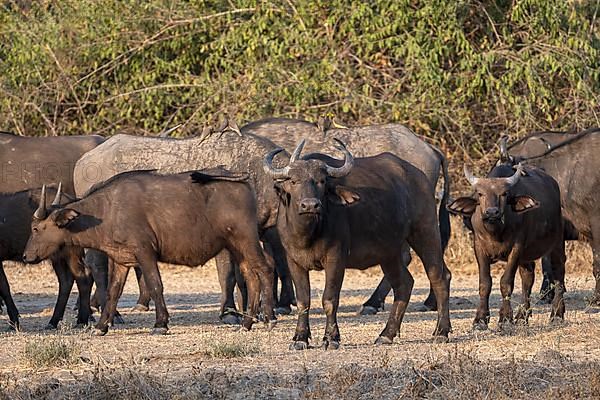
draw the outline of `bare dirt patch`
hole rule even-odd
[[[69,311],[59,333],[43,331],[56,299],[57,283],[50,267],[9,264],[6,270],[22,320],[23,332],[8,332],[6,316],[0,318],[0,398],[145,398],[331,398],[515,398],[550,396],[557,398],[592,398],[600,396],[600,314],[586,308],[585,297],[590,295],[593,287],[589,249],[579,245],[571,256],[568,267],[565,324],[549,325],[549,305],[535,304],[529,326],[518,326],[508,333],[496,332],[500,296],[496,277],[492,297],[492,331],[472,332],[471,325],[478,299],[477,277],[464,234],[455,223],[456,239],[446,256],[453,271],[451,314],[453,330],[449,344],[431,344],[431,338],[437,314],[417,312],[416,307],[427,296],[428,282],[418,262],[411,266],[416,282],[408,312],[399,337],[392,346],[377,347],[372,344],[386,323],[387,311],[375,316],[357,316],[355,312],[379,281],[380,273],[376,268],[367,272],[348,271],[343,288],[339,318],[343,345],[339,351],[324,351],[318,348],[324,329],[324,318],[320,302],[324,280],[323,273],[311,273],[313,304],[311,323],[314,348],[302,352],[287,350],[295,327],[296,315],[281,317],[275,329],[269,332],[259,323],[252,332],[240,332],[237,328],[221,325],[218,320],[219,289],[215,269],[211,264],[201,268],[162,266],[166,300],[171,316],[170,335],[159,337],[149,335],[155,314],[129,311],[137,298],[135,279],[131,274],[119,306],[127,323],[111,329],[106,337],[93,337],[88,331],[74,330],[75,312]],[[49,344],[57,335],[77,349],[66,353],[67,362],[38,363],[31,362],[32,343]],[[518,288],[514,297],[515,307],[521,293]],[[72,294],[70,311],[77,297]],[[534,289],[539,290],[539,278]]]

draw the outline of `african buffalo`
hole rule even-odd
[[[144,280],[156,305],[156,321],[153,332],[162,335],[168,331],[168,314],[163,296],[163,288],[157,261],[193,266],[203,264],[224,249],[229,250],[238,261],[248,283],[250,315],[244,318],[244,327],[250,329],[258,310],[261,285],[263,289],[263,299],[265,322],[273,321],[272,297],[271,292],[273,273],[264,256],[260,246],[257,229],[256,204],[252,190],[245,182],[247,176],[233,174],[222,169],[173,175],[160,175],[147,171],[136,171],[119,174],[91,188],[84,198],[52,212],[44,219],[32,221],[32,234],[24,253],[24,261],[34,264],[65,245],[96,249],[105,252],[114,264],[110,274],[108,298],[96,328],[98,334],[105,334],[113,317],[129,268],[139,265],[143,272]]]
[[[40,188],[46,182],[62,182],[64,192],[68,195],[74,195],[73,178],[73,170],[78,159],[85,153],[103,142],[104,138],[95,135],[85,136],[29,137],[18,136],[8,133],[0,133],[0,164],[1,170],[0,191],[6,193],[14,193],[22,190]]]
[[[59,184],[58,192],[55,188],[29,189],[10,194],[4,193],[0,194],[0,295],[5,301],[11,325],[17,329],[19,325],[17,309],[11,296],[9,284],[2,266],[2,261],[22,261],[23,252],[31,233],[32,219],[43,217],[40,211],[35,209],[42,203],[47,207],[54,208],[63,203]],[[78,312],[77,325],[86,325],[90,317],[90,308],[89,303],[92,280],[90,273],[83,267],[81,250],[70,247],[63,247],[52,253],[47,254],[50,258],[59,283],[59,293],[54,311],[46,329],[56,329],[63,317],[68,299],[75,279],[82,301]],[[46,198],[47,193],[55,196],[52,204],[47,203]]]
[[[600,128],[593,128],[573,134],[558,132],[545,132],[535,133],[519,140],[509,146],[503,146],[500,163],[507,163],[512,165],[522,162],[542,169],[556,180],[560,188],[563,217],[568,221],[565,232],[565,238],[584,240],[590,242],[593,254],[593,272],[595,279],[595,290],[590,302],[596,305],[600,305],[600,201],[600,158],[595,156],[600,153]]]
[[[399,330],[413,287],[413,278],[402,261],[405,241],[411,246],[423,262],[437,299],[438,320],[434,335],[446,338],[450,332],[449,307],[449,288],[450,278],[444,263],[433,188],[425,175],[419,169],[389,153],[373,157],[354,159],[351,153],[338,141],[344,156],[343,162],[318,154],[300,158],[304,140],[295,149],[286,168],[277,168],[272,165],[272,159],[280,150],[274,150],[265,157],[264,168],[272,177],[279,195],[280,207],[277,222],[277,229],[287,253],[288,264],[297,293],[298,323],[291,347],[295,349],[306,349],[311,335],[309,325],[310,295],[309,270],[325,270],[326,282],[323,297],[323,305],[327,318],[323,347],[335,349],[339,347],[340,336],[337,321],[337,310],[345,268],[364,269],[379,264],[394,290],[394,301],[386,327],[377,340],[378,345],[391,343]]]
[[[247,124],[241,128],[243,134],[249,133],[265,137],[290,152],[300,140],[307,137],[306,152],[330,153],[335,151],[333,137],[342,140],[355,157],[367,157],[389,152],[410,163],[422,171],[427,177],[434,188],[437,184],[440,174],[444,177],[443,193],[439,209],[440,230],[443,249],[447,246],[450,235],[450,222],[446,206],[450,189],[447,160],[441,150],[425,141],[403,125],[394,123],[345,128],[347,127],[337,127],[331,118],[321,118],[316,124],[303,120],[284,118],[268,118]],[[392,288],[383,278],[374,293],[362,306],[359,312],[363,314],[374,314],[382,309],[386,297]],[[436,303],[432,289],[424,304],[426,309],[435,310]],[[407,248],[404,257],[407,266],[412,259]],[[284,294],[285,285],[282,289],[282,298],[292,298],[289,294]],[[279,306],[285,306],[282,301]]]
[[[474,197],[461,197],[453,201],[448,207],[451,212],[470,218],[474,233],[474,249],[479,268],[480,302],[474,322],[474,327],[478,329],[487,329],[490,317],[489,300],[492,284],[490,265],[498,261],[507,261],[500,285],[502,297],[502,303],[499,316],[500,324],[513,322],[513,314],[511,304],[515,275],[518,267],[522,279],[523,301],[515,318],[526,322],[530,313],[530,295],[534,280],[534,260],[549,254],[552,260],[554,293],[551,318],[564,318],[564,275],[565,255],[559,186],[553,178],[536,167],[518,165],[515,172],[511,166],[501,165],[495,167],[486,178],[475,178],[465,167],[465,175],[475,191]]]
[[[263,155],[277,147],[267,139],[248,134],[243,135],[226,131],[209,133],[184,139],[147,137],[116,135],[108,139],[101,145],[86,154],[77,162],[74,172],[75,190],[80,197],[95,184],[100,183],[119,173],[128,171],[156,169],[161,173],[175,173],[219,166],[249,174],[248,183],[253,190],[257,199],[258,219],[260,234],[270,227],[274,227],[277,208],[277,197],[270,178],[262,169]],[[222,292],[226,295],[222,298],[221,311],[221,318],[235,317],[226,322],[239,323],[238,317],[230,314],[229,310],[235,310],[235,303],[233,297],[233,270],[229,270],[230,263],[222,260],[230,258],[225,252],[217,257],[217,263]],[[86,262],[96,270],[106,270],[107,258],[97,251],[87,251]],[[147,304],[148,298],[144,296],[144,291],[142,286],[139,302],[144,309]]]

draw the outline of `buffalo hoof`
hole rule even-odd
[[[89,325],[89,324],[81,322],[79,322],[74,325],[73,326],[74,329],[86,329]]]
[[[587,314],[596,314],[600,313],[600,307],[587,306],[584,312]]]
[[[308,349],[308,344],[307,342],[299,341],[295,341],[291,343],[289,347],[290,350],[304,350]]]
[[[152,335],[166,335],[168,332],[168,328],[166,327],[156,327],[152,329],[151,334]]]
[[[292,310],[290,306],[279,306],[281,307],[276,307],[274,310],[275,315],[290,315],[292,311]]]
[[[372,306],[364,305],[358,310],[357,314],[360,315],[375,315],[379,312],[378,308]]]
[[[51,330],[55,330],[57,329],[57,325],[51,324],[53,323],[48,323],[44,328],[44,330],[48,330],[47,331]]]
[[[437,308],[432,308],[426,304],[425,303],[415,306],[415,311],[420,312],[426,312],[435,311],[436,309]]]
[[[237,313],[229,312],[227,313],[220,315],[220,319],[223,324],[230,325],[238,325],[242,322],[242,318]]]
[[[433,343],[436,344],[442,344],[447,343],[449,342],[449,338],[446,336],[441,335],[437,336],[434,336],[433,339]]]
[[[117,312],[114,317],[113,320],[113,324],[125,324],[125,321],[121,315]]]
[[[339,341],[330,340],[328,339],[324,339],[322,343],[321,348],[324,350],[338,350],[340,346],[340,345]]]
[[[272,331],[275,327],[277,325],[277,321],[276,320],[272,320],[265,323],[266,327],[266,328],[268,332]]]
[[[550,318],[550,325],[553,326],[560,326],[564,325],[565,322],[563,318],[561,317],[555,316]]]
[[[132,309],[132,311],[142,312],[146,312],[149,311],[149,307],[143,304],[139,304],[138,302]]]
[[[482,331],[484,331],[488,330],[488,324],[484,321],[477,321],[473,323],[473,330]]]
[[[379,336],[376,340],[374,344],[377,345],[389,345],[393,344],[393,339],[391,339],[388,337],[383,336]]]
[[[421,308],[422,311],[437,311],[437,305],[436,301],[429,298],[427,299],[426,299]]]
[[[96,328],[92,331],[92,335],[95,336],[104,336],[107,334],[108,330],[106,327],[106,329],[102,329]]]
[[[252,318],[248,317],[244,317],[243,321],[241,323],[242,326],[245,330],[250,331],[254,322],[254,321]]]

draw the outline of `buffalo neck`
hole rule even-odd
[[[91,196],[65,206],[76,211],[80,214],[67,228],[69,233],[69,238],[70,244],[81,247],[96,248],[100,243],[98,238],[111,238],[110,232],[105,232],[106,226],[103,222],[103,218],[106,213],[105,207],[107,202],[101,202],[93,196]]]

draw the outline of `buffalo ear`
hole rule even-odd
[[[285,180],[275,180],[274,184],[274,188],[280,200],[286,207],[289,205],[290,201],[290,194],[286,192],[282,185]]]
[[[360,195],[345,186],[337,185],[329,194],[329,199],[333,204],[346,206],[347,205],[352,205],[360,200]]]
[[[519,213],[529,211],[533,209],[538,208],[540,204],[538,201],[531,197],[526,195],[520,195],[522,196],[517,196],[513,198],[510,202],[513,211]]]
[[[478,201],[470,197],[460,197],[455,200],[447,206],[448,211],[452,213],[470,217],[474,213],[476,208],[478,204]]]
[[[81,215],[78,211],[68,208],[64,208],[57,211],[53,214],[53,220],[57,227],[62,228],[66,227],[73,221]]]

